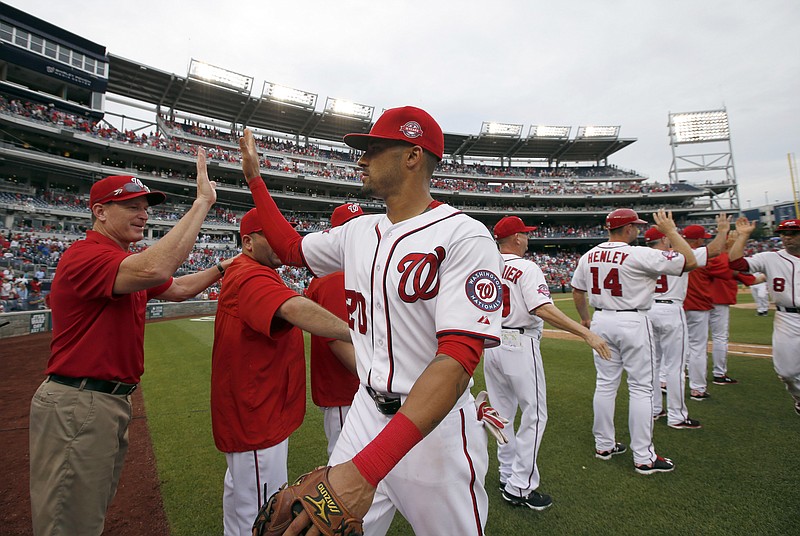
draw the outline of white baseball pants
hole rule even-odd
[[[272,447],[255,451],[225,453],[228,468],[224,480],[223,503],[224,536],[251,536],[253,523],[260,508],[287,480],[288,438],[282,442]]]
[[[655,373],[653,365],[654,347],[651,324],[645,312],[617,312],[616,311],[595,311],[591,325],[591,330],[606,340],[612,352],[611,361],[602,360],[594,351],[594,360],[597,371],[596,388],[594,399],[594,424],[593,428],[596,450],[607,451],[613,448],[616,441],[614,419],[616,397],[623,370],[627,373],[630,400],[628,422],[631,440],[630,445],[635,464],[650,464],[655,461],[656,455],[652,440],[653,428],[653,385]]]
[[[715,304],[709,315],[709,325],[711,333],[712,347],[712,373],[715,378],[727,375],[727,359],[729,335],[729,321],[730,309],[729,305],[721,304]]]
[[[524,496],[539,487],[540,477],[537,461],[539,449],[547,422],[546,384],[538,339],[520,334],[518,346],[503,345],[485,351],[484,370],[490,403],[501,415],[510,421],[504,431],[509,443],[497,446],[497,456],[499,464],[500,480],[506,483],[506,489],[515,495]],[[515,434],[514,423],[518,407],[521,411],[520,423]]]
[[[661,366],[660,370],[666,384],[667,392],[667,413],[668,423],[675,424],[685,421],[688,417],[688,411],[685,401],[685,388],[686,378],[685,373],[688,338],[685,314],[681,304],[677,302],[670,304],[655,303],[647,314],[653,326],[654,343],[657,363],[660,359]],[[662,409],[662,397],[654,385],[653,415],[657,415]]]
[[[690,389],[694,391],[707,392],[708,340],[710,311],[700,311],[690,310],[685,311],[686,315],[688,335],[688,368]]]
[[[769,308],[769,300],[767,284],[766,282],[750,286],[751,293],[756,304],[757,312],[762,313],[767,312]]]
[[[325,433],[328,440],[328,444],[327,453],[329,458],[337,441],[350,408],[349,404],[348,406],[319,407],[323,414],[323,424]]]
[[[484,486],[488,463],[487,435],[477,417],[474,399],[471,394],[464,396],[434,430],[411,450],[378,485],[372,505],[364,518],[364,535],[383,536],[388,531],[396,510],[400,511],[412,527],[413,533],[422,536],[436,536],[450,534],[478,536],[483,534],[488,510],[488,498]],[[335,465],[350,460],[379,433],[391,418],[378,412],[374,403],[362,385],[357,392],[329,463]]]
[[[800,403],[800,353],[797,348],[798,341],[800,341],[800,314],[776,311],[774,322],[772,343],[773,347],[773,365],[776,373],[786,386],[787,390],[794,399],[795,403]]]

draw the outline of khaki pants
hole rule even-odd
[[[107,508],[115,494],[128,446],[128,428],[131,417],[130,395],[111,395],[67,386],[45,380],[32,398],[30,417],[30,487],[34,535],[38,536],[69,535],[93,536],[102,534]]]

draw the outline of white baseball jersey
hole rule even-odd
[[[537,264],[513,254],[503,253],[502,257],[504,261],[504,266],[502,274],[503,300],[503,328],[520,328],[533,331],[532,335],[540,338],[543,325],[543,320],[531,313],[537,308],[544,304],[553,303],[548,286],[542,271]]]
[[[360,381],[379,392],[407,395],[415,382],[435,356],[439,336],[457,334],[483,338],[489,347],[500,344],[502,290],[499,275],[502,269],[502,259],[490,234],[482,224],[446,204],[439,205],[413,218],[393,224],[386,215],[365,215],[325,232],[307,235],[302,242],[302,253],[307,265],[317,277],[344,269],[346,302]]]
[[[673,251],[661,251],[646,247],[630,245],[622,242],[607,242],[597,245],[581,257],[571,282],[573,288],[587,292],[589,303],[596,308],[612,310],[651,309],[657,277],[661,274],[679,275],[684,271],[685,259],[680,253]]]
[[[685,299],[688,287],[688,271],[678,275],[673,275],[663,274],[657,279],[655,291],[656,294],[655,299],[662,300],[670,300],[682,303]],[[693,250],[696,260],[698,269],[706,266],[708,255],[707,248],[703,246]]]
[[[783,249],[776,252],[764,252],[745,258],[751,272],[762,272],[766,274],[769,293],[772,300],[777,306],[792,308],[800,308],[800,258],[793,256]]]

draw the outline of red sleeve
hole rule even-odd
[[[705,268],[709,276],[720,279],[729,280],[733,279],[733,275],[730,268],[727,254],[724,253],[714,258],[710,259]]]
[[[262,228],[269,244],[284,264],[304,267],[305,263],[303,259],[301,246],[302,238],[283,216],[269,193],[263,181],[259,176],[249,182],[249,186],[253,196]]]
[[[285,285],[277,274],[260,273],[242,282],[239,291],[239,313],[243,322],[253,329],[269,337],[274,338],[292,328],[292,324],[275,315],[281,305],[288,300],[299,295]]]
[[[745,258],[742,257],[733,261],[729,261],[729,266],[732,270],[736,270],[742,272],[749,272],[750,270],[749,265]]]
[[[756,280],[756,277],[748,273],[744,273],[738,272],[734,274],[736,280],[747,286],[750,286],[754,284]]]
[[[438,342],[437,355],[442,354],[449,356],[459,362],[471,377],[480,360],[484,345],[484,340],[480,338],[452,334],[440,337]]]

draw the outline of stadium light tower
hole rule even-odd
[[[188,74],[190,78],[196,79],[214,85],[228,89],[234,90],[240,93],[249,94],[254,78],[234,72],[198,60],[192,59],[190,63]]]
[[[669,113],[668,128],[673,157],[669,175],[671,184],[690,182],[696,186],[704,189],[708,192],[711,210],[740,211],[740,206],[727,111],[723,108],[716,110],[676,113]],[[685,177],[690,173],[695,180],[689,182]]]

